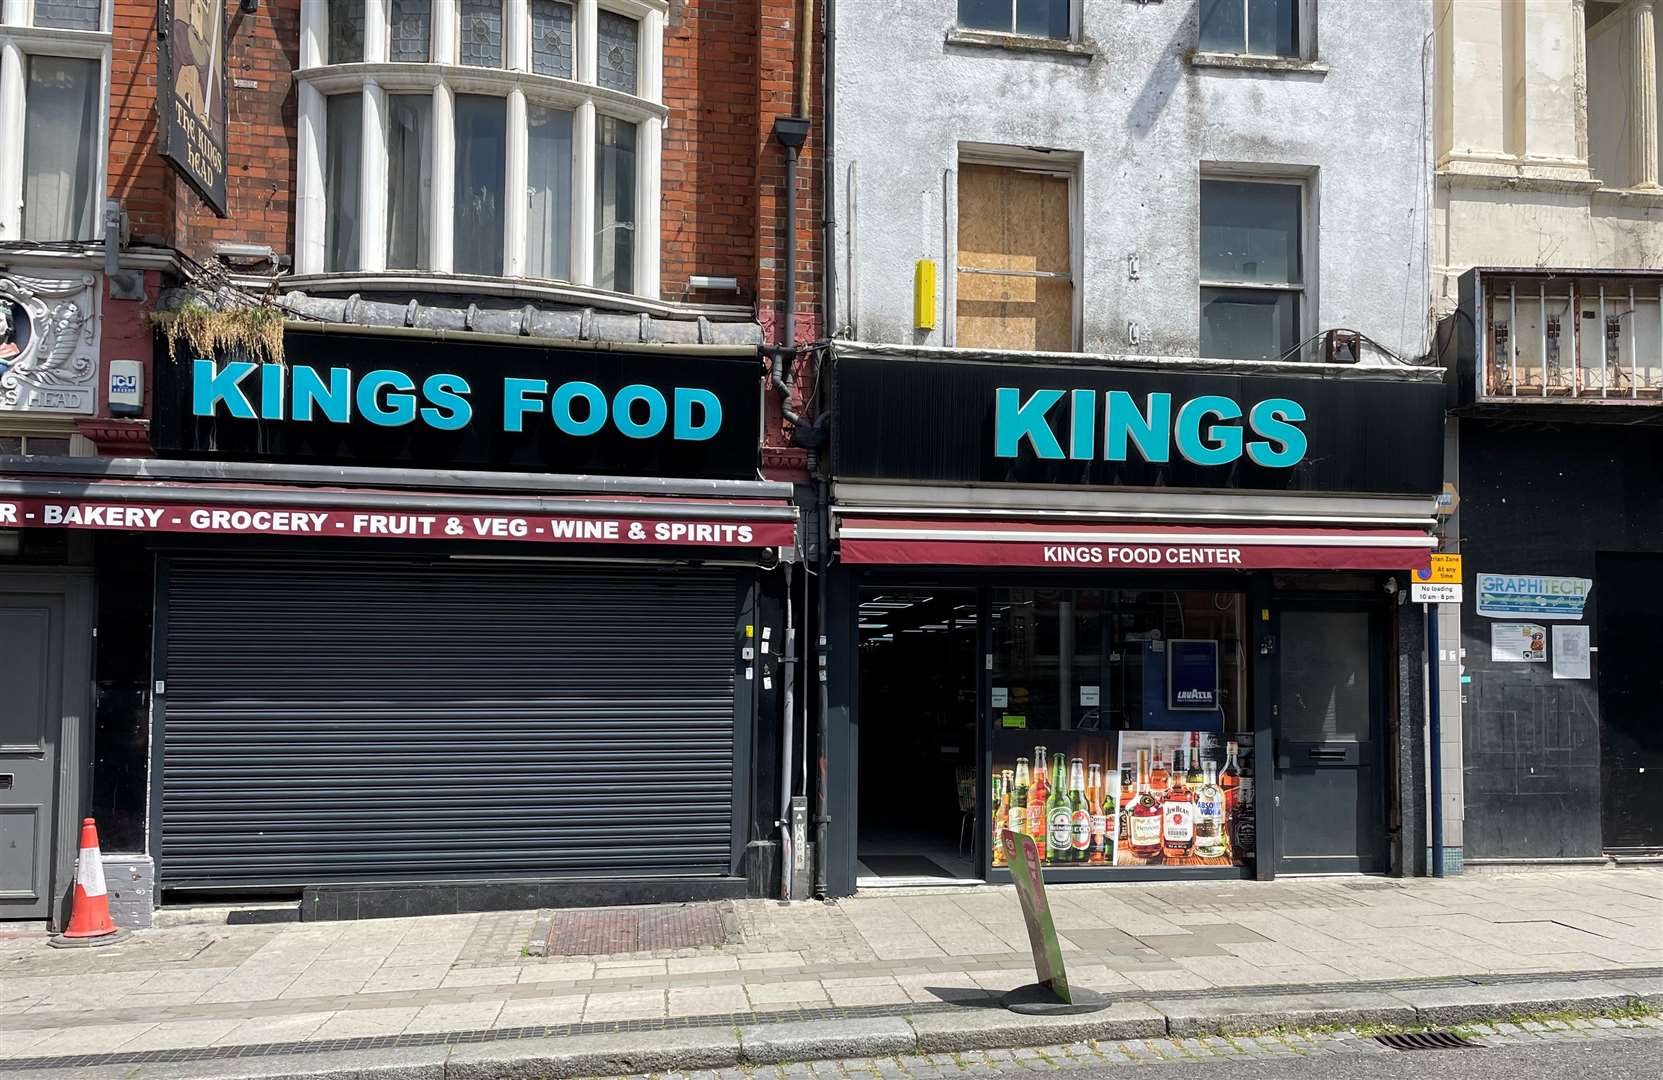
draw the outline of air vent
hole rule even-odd
[[[1425,1032],[1386,1034],[1374,1036],[1375,1041],[1388,1048],[1400,1051],[1479,1048],[1479,1044],[1474,1043],[1462,1036],[1448,1031]]]

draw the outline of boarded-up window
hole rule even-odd
[[[965,163],[959,169],[956,334],[957,346],[1042,351],[1072,351],[1074,347],[1073,283],[1071,273],[1069,177],[1057,173]]]

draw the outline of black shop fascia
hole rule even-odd
[[[26,531],[75,530],[95,536],[101,602],[95,798],[107,850],[152,858],[159,897],[269,890],[303,899],[308,918],[360,915],[481,907],[743,896],[767,876],[750,849],[773,836],[781,651],[758,646],[783,635],[784,575],[798,548],[790,485],[759,480],[763,365],[755,347],[607,345],[326,328],[289,330],[282,363],[158,351],[152,398],[154,459],[11,459],[0,462],[0,508]]]
[[[1000,838],[1007,828],[1035,838],[1052,879],[1272,876],[1300,872],[1385,872],[1420,857],[1401,824],[1416,806],[1402,735],[1420,707],[1418,692],[1398,676],[1399,658],[1419,655],[1420,624],[1396,599],[1436,545],[1434,510],[1442,479],[1443,372],[1419,367],[1046,356],[840,343],[832,347],[832,564],[829,569],[828,817],[832,891],[943,880],[1008,880]]]

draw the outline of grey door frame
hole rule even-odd
[[[1260,878],[1307,873],[1347,872],[1348,867],[1310,863],[1295,867],[1288,863],[1284,831],[1296,814],[1283,814],[1284,776],[1281,751],[1286,738],[1282,724],[1283,681],[1282,614],[1290,610],[1364,614],[1368,617],[1371,694],[1370,735],[1380,831],[1374,853],[1377,873],[1388,873],[1392,856],[1386,744],[1390,690],[1388,609],[1381,595],[1357,592],[1276,592],[1271,606],[1275,647],[1265,682],[1273,686],[1271,709],[1273,723],[1269,754],[1260,759],[1257,770],[1261,785],[1268,775],[1270,785],[1272,821],[1264,821],[1263,794],[1259,795],[1261,827],[1270,825],[1269,852],[1265,838],[1261,836],[1259,854],[1268,871]]]
[[[60,720],[56,736],[58,742],[53,810],[48,819],[51,823],[48,922],[54,930],[67,925],[79,835],[78,826],[91,789],[93,714],[92,674],[95,608],[92,571],[61,567],[7,567],[0,570],[0,594],[12,596],[49,596],[62,598],[64,609],[62,637],[54,646],[61,650]]]

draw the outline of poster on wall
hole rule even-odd
[[[1591,656],[1590,627],[1586,625],[1573,625],[1557,624],[1552,627],[1552,675],[1553,679],[1584,680],[1591,678]]]
[[[1041,864],[1048,867],[1104,867],[1113,863],[1122,779],[1115,762],[1113,736],[1090,729],[1071,730],[1025,730],[1011,725],[1009,712],[994,725],[991,805],[993,866],[1006,867],[1007,851],[999,839],[1006,829],[1034,839]]]
[[[1217,732],[1121,731],[1116,763],[1122,786],[1117,804],[1119,816],[1113,862],[1118,866],[1243,866],[1253,861],[1255,842],[1252,736],[1244,735],[1225,736]]]
[[[1539,623],[1498,622],[1491,625],[1491,661],[1499,663],[1543,663],[1547,660],[1546,650],[1547,628]]]
[[[222,218],[226,215],[226,148],[227,106],[225,96],[225,5],[222,0],[159,0],[157,25],[163,29],[158,47],[158,102],[162,155],[195,187]]]
[[[1168,643],[1167,653],[1169,710],[1212,711],[1217,709],[1219,700],[1219,644],[1216,640],[1174,639]]]
[[[1581,619],[1593,584],[1592,579],[1577,577],[1487,573],[1476,574],[1476,610],[1480,616],[1492,618],[1512,618],[1528,616],[1540,619],[1576,621]]]

